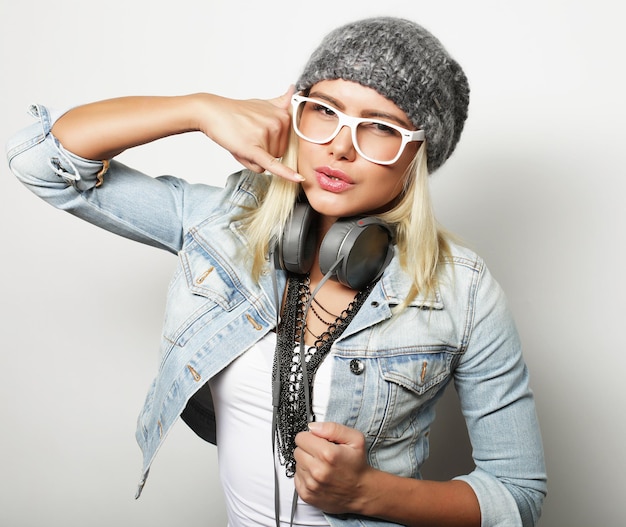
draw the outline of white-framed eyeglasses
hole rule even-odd
[[[292,108],[293,126],[297,135],[307,141],[317,144],[324,144],[333,140],[344,126],[350,127],[353,145],[360,156],[371,162],[383,165],[389,165],[394,163],[399,159],[408,143],[418,141],[423,141],[425,137],[424,130],[412,131],[392,123],[378,119],[354,117],[340,111],[325,102],[296,94],[292,98]]]

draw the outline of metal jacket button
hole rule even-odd
[[[352,373],[356,375],[360,375],[364,372],[365,366],[361,360],[357,359],[353,359],[350,363],[350,369]]]

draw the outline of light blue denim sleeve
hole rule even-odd
[[[51,111],[41,105],[32,105],[29,112],[37,121],[16,134],[7,144],[7,155],[10,168],[19,180],[37,195],[57,208],[67,211],[85,220],[122,236],[175,253],[181,248],[185,224],[194,220],[192,212],[201,208],[206,215],[212,201],[218,202],[223,190],[206,185],[193,185],[172,176],[150,177],[113,159],[108,169],[102,177],[102,184],[97,187],[98,177],[104,166],[103,161],[84,159],[66,150],[51,133],[53,123],[64,113]]]
[[[541,436],[532,392],[529,387],[528,371],[522,357],[520,341],[512,317],[507,308],[503,292],[487,269],[483,267],[473,293],[474,315],[467,349],[455,373],[455,382],[471,441],[476,468],[471,474],[457,478],[466,482],[473,488],[480,504],[483,527],[508,526],[533,526],[538,521],[546,491],[546,477]]]

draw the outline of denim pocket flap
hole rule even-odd
[[[451,364],[453,355],[444,351],[438,352],[402,354],[383,358],[380,362],[382,373],[385,380],[398,384],[420,396],[449,377],[451,370]]]

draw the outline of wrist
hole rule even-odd
[[[213,138],[211,131],[211,123],[213,119],[206,116],[216,116],[216,110],[220,103],[219,102],[222,98],[213,94],[200,92],[187,95],[181,97],[181,102],[185,118],[186,125],[189,131],[197,131],[202,132],[209,137]]]
[[[356,493],[352,501],[350,513],[371,517],[377,517],[379,512],[379,507],[378,503],[381,495],[381,488],[384,488],[385,483],[383,481],[387,474],[370,466],[368,466],[364,472],[356,489]]]

